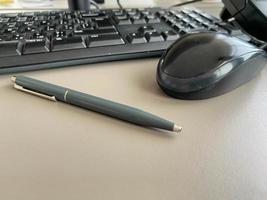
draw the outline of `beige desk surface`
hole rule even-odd
[[[158,59],[139,59],[141,60],[122,61],[24,73],[26,75],[134,106],[147,110],[172,120],[183,126],[184,130],[181,135],[174,137],[168,136],[163,133],[129,124],[95,113],[61,103],[55,103],[36,97],[19,92],[11,87],[9,76],[0,76],[0,200],[82,200],[86,199],[99,200],[107,199],[112,200],[124,199],[131,200],[143,199],[160,200],[256,200],[266,199],[267,191],[267,69],[263,70],[262,74],[252,81],[236,90],[220,97],[201,101],[181,101],[166,96],[159,88],[155,80],[155,73]]]

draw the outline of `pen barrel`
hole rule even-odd
[[[174,123],[172,122],[149,113],[136,108],[121,104],[108,100],[102,98],[87,94],[76,91],[63,87],[52,84],[27,77],[21,76],[17,76],[15,82],[17,84],[24,87],[26,89],[30,89],[31,91],[38,92],[44,95],[48,95],[54,97],[58,100],[67,103],[90,110],[110,116],[125,121],[138,125],[146,127],[157,128],[172,131],[174,130]]]
[[[51,96],[55,96],[57,100],[62,101],[64,101],[64,95],[65,93],[68,89],[64,87],[59,86],[42,81],[38,80],[23,76],[17,76],[16,79],[15,83],[19,85],[24,87],[25,89],[29,89],[31,90],[42,94]]]
[[[67,103],[81,107],[90,110],[110,116],[125,121],[138,125],[149,127],[162,129],[172,131],[174,127],[174,123],[170,121],[164,119],[157,116],[135,108],[108,100],[90,95],[83,93],[71,90],[69,90],[67,94],[65,99]]]

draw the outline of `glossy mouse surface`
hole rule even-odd
[[[200,32],[185,35],[179,39],[172,45],[168,49],[159,62],[157,72],[157,80],[160,87],[169,95],[181,99],[204,99],[221,95],[234,89],[249,81],[261,71],[267,63],[267,57],[265,52],[261,49],[253,45],[239,39],[223,33],[207,32]]]

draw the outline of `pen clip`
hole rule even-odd
[[[14,84],[14,88],[21,91],[34,95],[50,100],[55,102],[58,100],[54,97],[56,96],[51,96],[40,93],[27,89],[26,89],[23,87],[17,84]]]

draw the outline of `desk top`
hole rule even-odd
[[[239,88],[222,96],[202,101],[184,101],[171,98],[165,95],[159,88],[155,79],[156,68],[158,60],[154,58],[125,61],[121,61],[23,73],[25,75],[123,103],[141,108],[176,122],[184,128],[181,135],[174,137],[169,136],[164,133],[130,124],[89,111],[59,102],[55,103],[17,91],[13,89],[8,75],[0,76],[0,199],[11,200],[45,200],[62,199],[66,200],[89,199],[97,200],[110,199],[121,199],[134,200],[138,199],[169,200],[185,199],[190,200],[215,200],[257,199],[262,200],[267,194],[267,92],[267,69],[263,70],[260,76]]]

